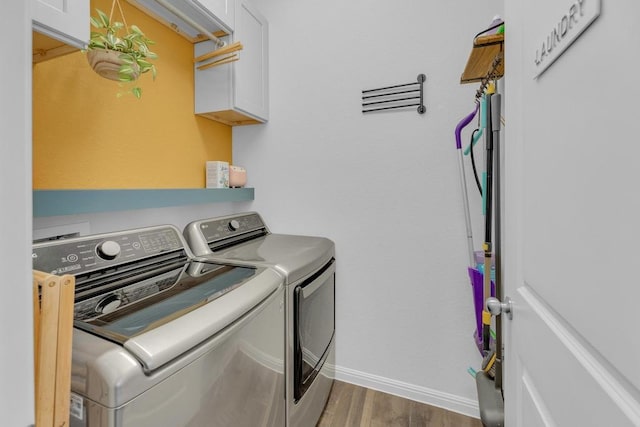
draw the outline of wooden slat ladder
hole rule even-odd
[[[33,275],[34,348],[36,404],[36,427],[69,427],[71,368],[71,358],[75,280],[73,276],[69,275],[58,276],[34,270]]]

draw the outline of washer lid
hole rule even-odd
[[[224,262],[240,262],[252,265],[273,267],[285,277],[285,283],[289,284],[297,281],[317,270],[332,258],[335,254],[335,246],[332,240],[323,237],[277,234],[271,234],[225,249],[214,252],[206,257]]]
[[[268,270],[234,266],[225,266],[203,263],[191,263],[182,277],[173,286],[166,290],[142,299],[137,303],[94,318],[75,322],[76,327],[119,343],[139,360],[146,371],[152,371],[165,364],[213,336],[246,314],[281,286],[283,279],[276,273]]]
[[[264,270],[241,286],[222,297],[150,331],[132,338],[124,343],[124,347],[137,357],[142,363],[145,369],[151,371],[161,366],[193,348],[204,341],[213,337],[239,319],[268,297],[282,285],[282,277],[269,270]]]

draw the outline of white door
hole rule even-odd
[[[505,410],[507,426],[640,426],[640,185],[640,23],[640,3],[636,0],[601,1],[600,15],[538,79],[533,78],[542,44],[555,37],[554,29],[568,39],[570,30],[580,28],[580,8],[597,7],[599,0],[505,1],[506,47],[504,169],[505,200],[504,227],[504,294],[513,300],[513,320],[503,319],[505,342]],[[558,52],[560,44],[556,38],[553,47]]]

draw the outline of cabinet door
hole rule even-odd
[[[241,42],[244,48],[239,52],[240,60],[234,63],[235,71],[233,78],[234,103],[236,109],[257,117],[265,121],[268,119],[268,24],[265,18],[252,6],[244,0],[237,0],[236,5],[236,11],[234,39]]]
[[[32,13],[33,29],[48,36],[61,41],[67,44],[80,48],[84,48],[89,39],[90,31],[89,16],[90,0],[31,0],[32,4]]]
[[[210,14],[231,32],[234,30],[235,10],[235,4],[234,0],[190,0],[196,5]]]

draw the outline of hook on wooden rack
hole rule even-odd
[[[491,80],[496,80],[503,76],[498,70],[503,58],[503,52],[499,52],[494,58],[490,68],[486,75],[481,79],[479,88],[476,92],[475,97],[477,101],[483,94],[486,88]]]

